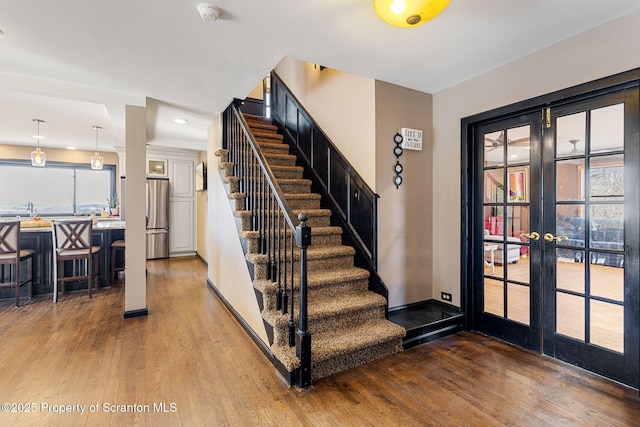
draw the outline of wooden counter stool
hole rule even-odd
[[[12,220],[14,221],[0,221],[0,265],[2,265],[2,274],[0,274],[0,287],[16,287],[15,301],[16,307],[19,307],[20,289],[21,286],[27,284],[28,288],[28,298],[31,299],[32,295],[32,279],[33,277],[32,268],[34,250],[20,249],[20,221]],[[21,280],[21,262],[28,259],[29,267],[29,279],[23,282]],[[6,264],[9,268],[8,281],[4,282],[5,276],[4,267]],[[15,275],[12,274],[12,265],[15,265]],[[11,280],[13,275],[16,280]]]
[[[92,286],[91,282],[95,279],[97,292],[98,288],[98,283],[99,267],[99,261],[94,263],[94,259],[100,250],[100,246],[92,246],[92,219],[86,220],[74,220],[54,221],[54,241],[56,248],[56,256],[58,265],[59,275],[57,281],[61,282],[62,295],[65,293],[65,283],[70,281],[87,280],[89,297],[91,298]],[[65,261],[75,261],[77,260],[84,261],[85,267],[75,275],[65,277],[64,267]]]
[[[126,246],[125,244],[125,240],[115,240],[111,245],[111,276],[114,280],[117,279],[118,273],[120,271],[125,271],[125,250]],[[121,265],[117,266],[116,259],[118,251],[122,251],[123,259]]]

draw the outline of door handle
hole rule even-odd
[[[540,236],[539,233],[534,231],[534,232],[529,233],[525,233],[521,234],[521,237],[525,237],[531,240],[539,240]]]
[[[543,237],[545,241],[550,242],[554,241],[555,240],[559,242],[563,240],[568,240],[568,237],[566,236],[554,236],[553,234],[549,233],[545,233]]]

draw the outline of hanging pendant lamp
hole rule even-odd
[[[103,169],[104,162],[104,158],[100,154],[98,150],[98,132],[103,128],[99,126],[94,126],[91,128],[95,129],[96,133],[96,150],[93,156],[91,156],[90,163],[91,164],[91,168],[95,170],[99,170]]]
[[[46,162],[46,154],[42,151],[41,151],[39,143],[41,139],[45,138],[39,134],[39,127],[40,123],[44,123],[44,121],[40,119],[33,119],[33,121],[37,123],[37,134],[32,137],[37,138],[37,145],[36,150],[31,152],[31,162],[32,166],[40,167],[44,167]]]
[[[449,4],[451,0],[374,0],[374,7],[377,14],[386,22],[394,26],[406,28],[418,26],[430,20],[442,12]]]

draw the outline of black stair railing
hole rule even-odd
[[[288,340],[291,347],[296,346],[296,353],[301,362],[297,382],[298,387],[309,388],[311,381],[311,335],[308,330],[307,311],[307,270],[306,249],[311,243],[311,228],[307,224],[308,216],[302,212],[296,217],[289,205],[243,116],[235,104],[231,104],[224,116],[227,121],[225,128],[225,146],[228,151],[228,161],[234,164],[234,175],[239,178],[239,191],[244,194],[245,211],[250,212],[251,230],[257,233],[259,253],[266,256],[266,277],[277,284],[277,309],[288,316],[289,323]],[[299,258],[299,320],[296,334],[294,294],[295,262],[297,254]]]

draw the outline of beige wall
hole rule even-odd
[[[90,157],[94,154],[94,151],[77,150],[73,150],[54,148],[42,148],[46,155],[48,161],[55,161],[75,163],[84,163],[89,164]],[[23,160],[30,160],[30,156],[35,147],[16,145],[6,145],[0,144],[0,159]],[[105,165],[116,165],[116,176],[119,176],[118,165],[118,155],[113,152],[101,152],[100,153],[104,158]]]
[[[389,290],[389,308],[426,300],[432,298],[432,288],[430,280],[432,273],[432,234],[431,230],[432,208],[432,174],[429,166],[432,162],[432,96],[427,94],[376,80],[375,85],[375,125],[376,141],[375,150],[376,188],[380,198],[378,202],[378,271]],[[423,151],[405,150],[399,160],[403,167],[403,184],[397,189],[393,181],[396,158],[393,152],[394,145],[393,136],[402,128],[423,130]]]
[[[460,305],[460,135],[461,119],[471,115],[635,68],[640,66],[640,11],[632,14],[493,70],[480,76],[434,95],[433,194],[433,297],[438,299],[441,291],[452,292],[454,304]]]
[[[207,232],[208,192],[207,190],[204,191],[196,192],[196,207],[197,221],[196,223],[197,229],[196,233],[197,237],[197,253],[202,259],[207,260],[208,252],[207,254],[206,239]],[[207,173],[217,172],[214,168],[211,172],[208,168],[212,165],[207,161],[207,152],[203,151],[198,153],[197,163],[205,162]]]
[[[259,99],[262,100],[264,96],[263,95],[263,84],[261,81],[247,96],[247,98]]]
[[[370,79],[326,68],[322,71],[313,64],[307,63],[291,58],[285,58],[278,65],[275,70],[291,90],[320,127],[329,137],[338,149],[349,161],[371,188],[376,192],[375,167],[375,152],[373,148],[375,143],[375,81]]]

